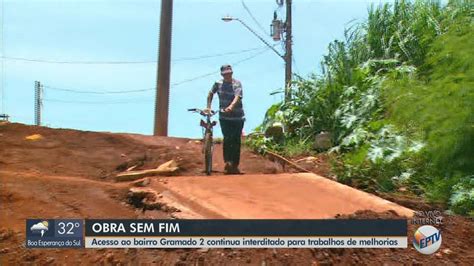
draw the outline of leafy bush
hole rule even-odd
[[[457,176],[471,176],[474,172],[474,166],[473,162],[474,154],[474,54],[474,37],[473,24],[464,17],[460,17],[448,28],[446,33],[437,38],[432,44],[425,61],[424,71],[415,77],[392,78],[386,85],[384,92],[387,100],[387,108],[390,120],[406,130],[410,127],[416,127],[422,135],[426,143],[426,151],[427,158],[431,165],[432,182],[426,182],[426,195],[433,200],[440,199],[449,204],[455,210],[468,214],[463,208],[457,207],[460,200],[452,200],[453,196],[457,199],[463,198],[459,195],[470,195],[468,191],[460,192],[455,190],[461,188],[468,189],[464,185],[455,185],[463,180]],[[474,205],[471,199],[471,210]]]
[[[453,188],[453,192],[449,200],[450,205],[452,210],[457,213],[466,214],[474,218],[474,208],[473,210],[474,202],[474,175],[473,175],[462,178]]]
[[[438,1],[396,1],[393,5],[387,4],[370,7],[367,22],[353,25],[347,30],[343,41],[336,40],[329,45],[327,55],[322,59],[322,75],[313,75],[305,79],[299,77],[294,81],[290,100],[272,106],[268,111],[264,122],[259,129],[263,132],[265,128],[277,121],[285,125],[285,141],[279,143],[261,136],[253,140],[254,147],[261,145],[288,154],[307,153],[316,135],[323,131],[330,132],[334,146],[329,152],[335,155],[334,169],[340,181],[371,190],[390,191],[399,186],[407,186],[417,194],[422,194],[430,200],[442,202],[456,212],[466,214],[473,212],[474,136],[474,75],[472,66],[474,59],[473,5],[468,1],[451,1],[443,7]]]

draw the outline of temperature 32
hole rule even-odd
[[[57,233],[60,235],[65,235],[63,234],[70,235],[74,235],[74,229],[80,227],[80,223],[78,222],[59,222],[58,224],[58,228]]]

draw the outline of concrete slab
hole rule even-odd
[[[313,219],[332,218],[338,214],[350,214],[360,210],[371,210],[377,212],[392,210],[401,215],[409,217],[413,216],[414,211],[368,193],[350,187],[314,174],[300,173],[298,174],[254,175],[210,176],[184,176],[167,178],[166,184],[160,184],[184,204],[206,212],[206,217],[211,218],[253,219]]]

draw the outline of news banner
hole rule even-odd
[[[380,219],[360,219],[290,220],[205,220],[184,220],[118,219],[29,219],[26,222],[26,248],[33,248],[407,248],[407,220],[399,219],[384,220]]]

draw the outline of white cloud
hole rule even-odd
[[[40,223],[35,224],[30,228],[32,231],[47,230],[48,230],[48,226],[47,228],[42,222],[38,222]]]

